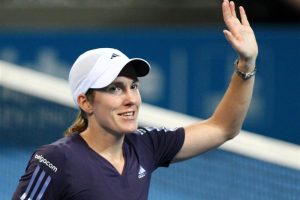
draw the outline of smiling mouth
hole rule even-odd
[[[133,119],[135,114],[135,112],[133,111],[129,112],[125,112],[118,115],[120,116],[127,119]]]

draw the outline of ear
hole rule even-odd
[[[77,102],[80,108],[87,113],[90,114],[92,113],[92,106],[90,102],[87,98],[86,95],[82,94],[80,94],[77,98]]]

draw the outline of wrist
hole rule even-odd
[[[253,71],[256,67],[256,57],[247,59],[248,58],[239,57],[235,62],[235,66],[241,71],[245,73],[247,73]]]
[[[246,65],[242,63],[243,64],[240,64],[240,60],[238,59],[234,62],[235,68],[235,73],[244,80],[246,80],[250,79],[250,78],[255,76],[256,72],[256,68],[255,65]],[[240,67],[241,66],[243,67]],[[242,68],[244,69],[241,69]]]

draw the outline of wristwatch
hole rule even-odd
[[[239,76],[244,80],[247,80],[254,76],[256,73],[256,66],[253,71],[245,73],[245,72],[240,71],[238,67],[239,59],[238,59],[234,62],[235,68],[235,73]]]

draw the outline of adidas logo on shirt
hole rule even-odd
[[[138,175],[139,180],[140,179],[144,177],[144,175],[145,177],[147,173],[145,169],[140,165]]]

